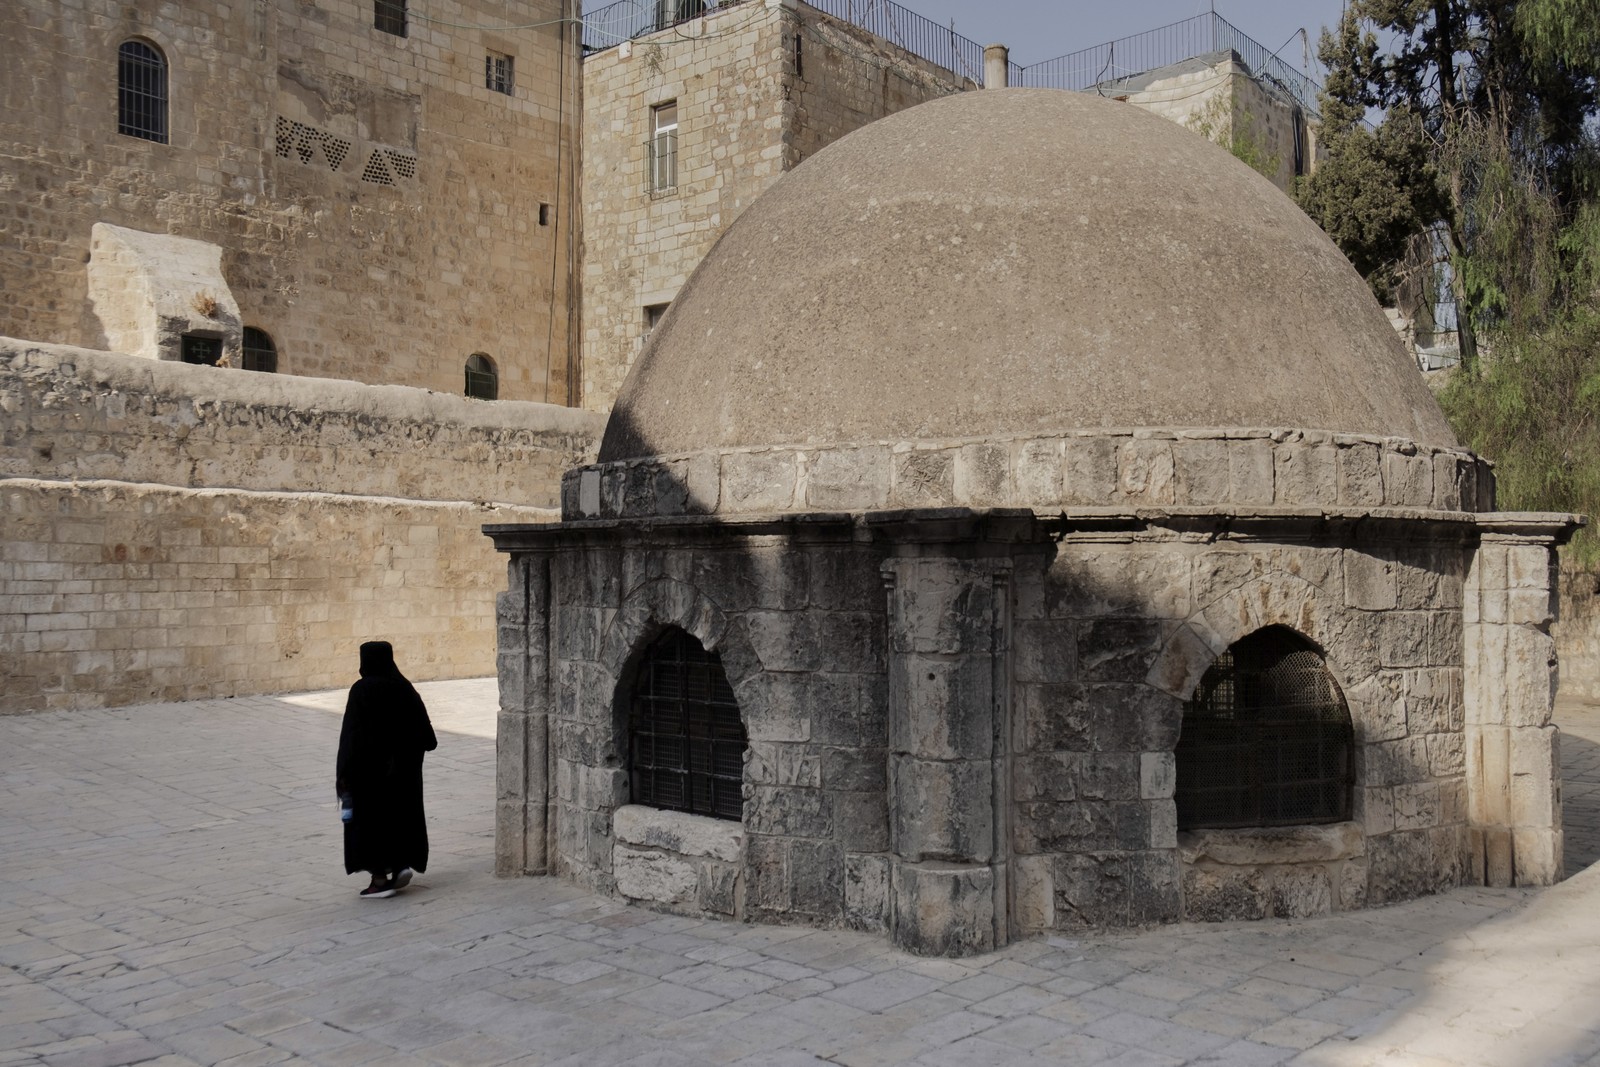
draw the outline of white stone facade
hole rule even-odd
[[[720,234],[772,182],[829,143],[871,121],[940,95],[976,87],[977,72],[963,75],[944,70],[873,35],[794,0],[751,0],[718,8],[699,19],[589,55],[584,60],[583,237],[583,407],[607,411],[648,334],[649,309],[668,305]],[[652,109],[667,102],[677,103],[676,180],[670,188],[654,188],[648,163]]]
[[[235,367],[241,327],[265,330],[276,346],[279,372],[462,392],[468,355],[486,353],[497,363],[501,398],[562,403],[575,387],[569,325],[574,299],[579,42],[569,0],[449,0],[411,8],[403,37],[376,27],[373,3],[355,0],[260,5],[97,1],[68,5],[25,0],[10,6],[0,37],[8,58],[0,76],[0,335],[176,359],[175,345],[151,341],[162,331],[145,323],[129,341],[133,317],[192,318],[195,330],[221,335]],[[119,133],[119,47],[130,40],[157,51],[167,64],[166,142]],[[205,243],[219,259],[204,285],[193,285],[192,257],[159,250],[170,239]],[[487,88],[484,64],[489,51],[514,57],[515,77],[510,93]],[[93,235],[99,223],[147,235],[113,250]],[[123,262],[138,243],[136,279]]]

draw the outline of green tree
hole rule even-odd
[[[1463,440],[1498,462],[1504,507],[1600,512],[1600,189],[1600,0],[1351,0],[1336,31],[1324,33],[1319,51],[1329,71],[1323,102],[1325,161],[1299,191],[1302,205],[1335,239],[1380,294],[1386,294],[1418,234],[1435,234],[1447,257],[1460,327],[1462,368],[1440,398]],[[1600,541],[1592,530],[1579,542],[1577,555],[1600,560]],[[1375,129],[1363,121],[1371,108],[1384,113]]]

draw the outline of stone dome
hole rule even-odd
[[[605,435],[599,461],[751,448],[1043,436],[1104,428],[1275,427],[1404,439],[1436,449],[1460,446],[1368,287],[1324,233],[1271,183],[1202,137],[1128,104],[1065,91],[1009,89],[961,93],[909,109],[844,137],[775,183],[732,224],[685,285],[626,379]]]

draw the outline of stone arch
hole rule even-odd
[[[1363,654],[1361,642],[1339,621],[1345,605],[1313,583],[1288,571],[1269,571],[1225,592],[1192,612],[1168,637],[1157,654],[1146,677],[1146,683],[1181,700],[1187,700],[1210,665],[1231,645],[1250,634],[1273,625],[1287,627],[1316,645],[1345,694],[1376,671],[1376,663]]]
[[[708,652],[719,653],[728,682],[738,696],[741,714],[748,728],[752,713],[751,699],[759,699],[760,687],[748,683],[760,673],[760,665],[743,626],[734,624],[721,606],[693,584],[671,576],[660,576],[646,580],[628,591],[600,637],[598,660],[607,677],[602,688],[609,705],[614,740],[625,732],[626,705],[625,692],[641,660],[652,643],[669,628],[678,627],[696,638]]]

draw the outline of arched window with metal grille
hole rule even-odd
[[[243,327],[241,351],[243,369],[269,373],[276,372],[277,355],[274,342],[265,331],[254,327]]]
[[[1350,714],[1339,687],[1316,647],[1288,627],[1274,626],[1254,632],[1230,646],[1205,673],[1185,710],[1176,755],[1176,804],[1179,829],[1273,826],[1337,822],[1350,819],[1353,772],[1353,730]]]
[[[131,39],[120,44],[118,59],[118,133],[164,144],[168,142],[168,72],[166,59],[158,48],[143,40]]]
[[[464,392],[467,397],[489,400],[497,400],[498,388],[498,375],[494,361],[485,353],[473,353],[467,360],[465,366],[465,383]]]
[[[739,709],[718,654],[709,652],[689,633],[675,627],[656,640],[645,652],[632,685],[629,704],[628,747],[632,802],[735,821],[742,817],[743,755],[748,742]]]

